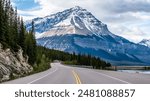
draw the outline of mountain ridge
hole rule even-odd
[[[90,54],[94,56],[97,56],[105,60],[110,61],[111,61],[112,64],[117,65],[121,65],[125,64],[132,65],[142,65],[149,64],[150,58],[150,54],[149,56],[150,49],[147,47],[142,45],[136,44],[122,37],[116,35],[110,32],[106,24],[104,24],[93,16],[92,13],[88,12],[87,10],[77,6],[52,15],[44,17],[45,18],[36,18],[32,20],[35,22],[35,30],[38,36],[39,34],[40,36],[37,40],[37,44],[48,48],[53,49],[64,51],[72,53],[74,52],[77,54]],[[29,21],[26,25],[29,31],[30,27]],[[144,55],[145,57],[144,58],[140,55]]]
[[[138,43],[145,46],[146,46],[150,48],[150,39],[144,39],[140,42]]]
[[[75,7],[65,10],[61,12],[55,13],[57,14],[52,14],[48,16],[46,16],[42,18],[37,18],[33,19],[35,22],[35,26],[36,24],[35,28],[36,32],[41,33],[46,32],[44,31],[49,31],[49,29],[56,27],[62,27],[74,25],[74,27],[78,28],[78,32],[79,30],[80,29],[84,29],[79,26],[84,24],[84,28],[86,28],[86,33],[87,31],[86,35],[88,33],[101,34],[105,34],[99,31],[105,30],[104,31],[108,30],[107,25],[102,23],[102,22],[97,19],[89,12],[85,9],[80,8],[82,7],[76,6]],[[26,22],[27,28],[28,29],[32,28],[31,27],[31,20]],[[41,30],[37,29],[39,28],[43,25],[44,25],[43,29],[39,29]],[[80,25],[74,22],[76,21],[79,23],[79,22],[83,22],[84,23],[80,23]],[[48,23],[43,23],[46,21]],[[106,33],[109,34],[110,34],[110,32]],[[68,19],[68,21],[65,20]],[[83,19],[82,20],[82,21],[79,20]]]

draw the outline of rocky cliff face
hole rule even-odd
[[[23,55],[23,51],[21,49],[16,53],[11,52],[11,50],[9,49],[5,49],[5,50],[1,47],[3,47],[0,43],[0,82],[5,81],[11,79],[15,77],[19,77],[29,73],[33,71],[33,68],[28,64],[27,59],[28,58],[24,58]]]

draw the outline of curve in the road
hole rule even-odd
[[[39,73],[35,74],[25,77],[10,81],[6,82],[3,83],[6,84],[150,84],[150,75],[141,74],[135,73],[136,74],[131,73],[127,73],[112,71],[98,70],[82,68],[70,66],[63,65],[59,63],[51,63],[51,66],[52,68],[46,71]]]
[[[32,81],[27,84],[32,84],[33,83],[46,77],[50,75],[58,70],[58,68],[55,68],[55,70],[51,72],[50,72],[47,74],[43,76]]]

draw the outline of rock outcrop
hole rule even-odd
[[[23,56],[23,52],[21,48],[17,53],[13,52],[9,49],[5,49],[4,51],[2,44],[0,44],[0,82],[12,79],[18,77],[20,77],[24,75],[28,74],[33,71],[33,67],[29,65],[27,61],[28,61],[28,58],[26,58]]]

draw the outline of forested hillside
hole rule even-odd
[[[111,66],[111,64],[104,61],[99,58],[95,57],[93,57],[90,55],[85,55],[81,54],[83,55],[79,54],[77,55],[74,53],[72,54],[56,50],[48,49],[41,46],[38,46],[37,49],[37,54],[38,52],[37,59],[37,64],[38,64],[42,56],[39,55],[42,55],[43,52],[45,58],[46,55],[49,61],[50,59],[51,61],[55,60],[59,60],[64,61],[65,64],[78,65],[93,66],[94,69],[105,69],[105,67],[107,67]],[[46,58],[45,60],[47,60]]]
[[[26,31],[23,20],[24,19],[17,15],[17,9],[14,10],[10,2],[10,0],[0,0],[0,43],[2,43],[4,48],[10,48],[12,51],[17,52],[21,47],[25,55],[28,55],[29,57],[29,63],[32,64],[35,62],[36,52],[36,41],[34,35],[34,27],[33,25],[32,30],[28,31]]]

